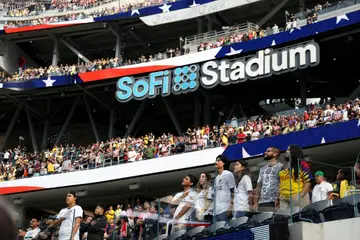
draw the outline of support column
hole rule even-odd
[[[22,108],[23,107],[19,106],[18,107],[15,112],[10,123],[7,128],[7,130],[4,136],[3,141],[0,146],[0,151],[2,152],[4,149],[8,140],[9,140],[10,135],[17,120],[20,112]]]
[[[210,96],[206,95],[205,97],[204,112],[204,125],[210,125],[211,123],[211,100]]]
[[[203,33],[203,19],[201,18],[197,18],[197,25],[198,31],[197,29],[197,34],[199,34]]]
[[[60,38],[60,41],[66,46],[74,53],[82,60],[86,63],[89,63],[90,62],[89,59],[88,59],[80,53],[80,51],[78,50],[71,44],[69,42],[62,38]]]
[[[84,101],[89,117],[90,121],[94,134],[96,141],[96,142],[100,142],[99,134],[98,133],[95,122],[92,115],[91,110],[88,103],[86,96],[84,96]]]
[[[57,38],[55,38],[54,41],[54,46],[53,53],[52,64],[53,66],[57,66],[58,65],[59,55],[59,42]]]
[[[47,103],[46,114],[44,125],[44,129],[43,133],[42,144],[41,149],[45,151],[48,148],[47,143],[48,134],[50,122],[51,101],[51,99],[49,99]]]
[[[212,15],[208,15],[206,16],[207,20],[207,32],[209,32],[213,30],[214,16]]]
[[[278,4],[262,18],[257,24],[260,28],[261,27],[273,17],[284,5],[285,7],[285,4],[290,0],[283,0]],[[298,0],[301,1],[305,1],[303,0]]]
[[[36,134],[35,132],[33,123],[31,115],[29,111],[30,110],[26,110],[26,111],[28,122],[30,133],[31,138],[32,142],[33,149],[35,152],[39,152],[39,151],[36,138]]]
[[[120,35],[116,37],[116,41],[115,54],[115,58],[118,58],[119,59],[121,55],[122,44],[121,37]]]
[[[55,141],[54,146],[58,146],[61,141],[62,137],[64,134],[72,118],[80,100],[81,96],[78,96],[73,105],[66,119],[64,124],[63,125],[62,129],[61,129],[57,139],[56,138],[56,143]]]
[[[199,127],[200,125],[200,116],[201,108],[201,104],[198,98],[195,97],[194,102],[194,127]]]
[[[307,91],[306,86],[306,79],[304,78],[302,79],[300,79],[300,90],[301,106],[304,107],[306,106]]]
[[[179,136],[182,136],[183,134],[183,132],[177,118],[174,113],[172,108],[170,106],[166,98],[162,98],[162,99],[169,114],[173,123],[174,124],[176,129]]]
[[[114,119],[115,121],[115,111],[113,108],[110,112],[110,117],[109,128],[108,137],[109,139],[113,137]]]
[[[133,119],[128,128],[126,132],[126,134],[125,136],[127,137],[133,133],[131,132],[133,132],[136,125],[142,113],[146,106],[148,100],[147,99],[143,99],[141,103],[139,108],[137,110]]]
[[[299,0],[299,12],[304,12],[305,10],[305,3],[306,5],[305,1],[307,0]]]

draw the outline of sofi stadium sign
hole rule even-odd
[[[258,51],[255,55],[228,60],[229,59],[214,60],[205,62],[200,65],[196,64],[176,68],[174,69],[149,73],[148,77],[137,79],[133,77],[123,77],[118,80],[117,85],[116,97],[119,102],[126,102],[132,99],[140,100],[146,98],[153,98],[159,95],[166,96],[173,94],[183,94],[189,92],[195,91],[200,85],[204,88],[212,88],[219,84],[225,85],[243,82],[247,80],[253,80],[270,76],[274,74],[280,74],[291,71],[317,65],[320,61],[320,50],[318,44],[313,41],[274,50],[269,48]]]

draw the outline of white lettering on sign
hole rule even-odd
[[[281,49],[275,51],[268,49],[258,51],[256,55],[250,58],[240,58],[233,60],[224,59],[219,61],[208,61],[201,65],[201,74],[202,76],[200,80],[201,85],[206,88],[213,88],[218,84],[227,85],[231,83],[236,83],[243,82],[249,79],[253,80],[259,78],[263,78],[274,74],[278,74],[319,64],[320,60],[320,50],[318,44],[314,42],[310,42],[303,44]]]

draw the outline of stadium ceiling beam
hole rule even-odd
[[[12,102],[19,106],[23,107],[24,108],[27,110],[29,110],[32,114],[33,115],[38,118],[43,119],[44,117],[44,115],[42,114],[37,110],[31,107],[27,104],[22,102],[22,101],[19,100],[14,97],[10,96],[9,94],[3,93],[5,96],[7,98]]]
[[[332,40],[343,37],[348,36],[352,34],[359,33],[360,31],[360,29],[353,29],[355,30],[348,31],[344,33],[334,34],[336,35],[331,35],[331,36],[320,39],[320,42],[323,42]]]
[[[85,88],[84,88],[78,84],[76,84],[77,87],[82,90],[88,95],[98,102],[106,108],[111,111],[113,110],[112,106],[109,105],[111,104],[107,104],[102,100],[89,91]]]
[[[140,43],[141,43],[141,45],[149,51],[151,52],[152,51],[150,47],[148,45],[135,31],[134,33],[134,29],[130,29],[128,32],[133,38]]]
[[[108,31],[108,29],[96,29],[96,30],[80,31],[68,33],[62,35],[62,36],[67,37],[82,35],[87,34],[96,34],[107,33]]]
[[[16,39],[12,40],[10,39],[11,42],[16,43],[28,42],[33,41],[42,40],[49,39],[52,37],[48,36],[43,36],[39,37],[34,37],[26,38]]]
[[[223,14],[223,12],[218,12],[217,14],[228,26],[232,26],[234,25],[233,21],[228,18],[228,17]]]
[[[260,27],[261,27],[273,17],[286,3],[288,3],[289,0],[283,0],[279,3],[269,12],[256,24]]]

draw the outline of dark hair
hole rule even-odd
[[[227,157],[223,155],[218,155],[216,159],[220,159],[224,164],[224,170],[229,170],[230,166],[230,162],[231,163]]]
[[[244,177],[242,176],[249,175],[247,176],[251,177],[251,172],[249,166],[247,162],[243,160],[239,160],[235,162],[239,162],[245,169],[241,172],[239,174],[235,174],[236,188],[242,179]]]
[[[186,175],[190,178],[190,182],[193,183],[193,187],[195,187],[198,181],[198,180],[194,175],[190,174]]]
[[[96,206],[96,207],[100,207],[101,208],[105,211],[106,207],[104,204],[100,203],[99,202]]]
[[[273,153],[277,153],[277,155],[278,153],[277,158],[279,157],[281,152],[279,148],[272,146],[268,147],[271,148]]]
[[[67,193],[73,195],[76,199],[75,200],[77,205],[79,205],[79,198],[77,194],[78,193],[74,191],[70,191]]]
[[[290,157],[291,157],[290,161],[290,165],[291,167],[294,171],[294,179],[296,179],[297,180],[299,176],[299,170],[298,161],[304,161],[304,156],[302,148],[298,145],[293,144],[289,145]],[[300,163],[301,165],[301,162]],[[301,166],[300,167],[301,169]]]

